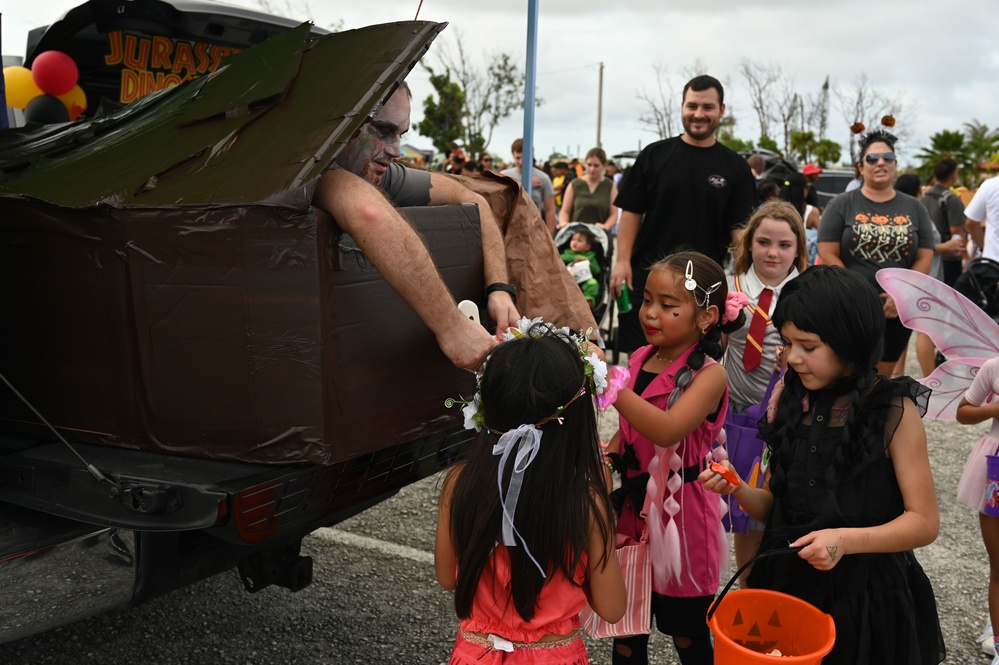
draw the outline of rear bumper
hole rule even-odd
[[[5,504],[0,504],[0,602],[0,644],[55,628],[102,612],[127,606],[132,600],[137,578],[137,559],[135,551],[135,534],[131,531],[92,526]]]
[[[110,484],[97,482],[63,443],[36,443],[0,456],[0,504],[7,503],[74,521],[139,532],[176,532],[204,530],[220,540],[252,546],[271,540],[295,540],[322,526],[332,525],[383,499],[407,485],[442,470],[461,455],[472,433],[457,427],[329,466],[289,465],[263,465],[190,458],[90,444],[73,444],[88,461],[123,488],[123,493],[113,492]]]

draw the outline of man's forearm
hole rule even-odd
[[[928,274],[932,266],[933,250],[928,248],[919,248],[917,250],[916,257],[911,267],[912,270],[926,274]]]
[[[549,234],[554,234],[556,223],[556,218],[554,196],[548,196],[544,198],[545,216],[545,222],[548,228]]]
[[[984,252],[985,247],[985,243],[983,225],[981,222],[977,222],[968,218],[965,222],[965,226],[968,232],[981,252]]]
[[[630,263],[635,240],[637,235],[641,219],[641,215],[628,211],[622,210],[619,225],[617,237],[616,262]]]
[[[462,318],[428,251],[421,238],[384,196],[364,180],[342,169],[327,171],[321,180],[315,198],[315,205],[330,214],[357,243],[361,250],[382,276],[403,298],[430,329],[439,334]]]

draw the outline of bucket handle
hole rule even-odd
[[[789,547],[773,549],[756,555],[740,567],[736,573],[731,578],[720,593],[711,604],[708,611],[706,620],[710,621],[713,615],[721,601],[742,573],[758,560],[772,556],[781,555],[798,552],[804,548],[800,547]]]

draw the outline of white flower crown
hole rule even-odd
[[[584,363],[584,373],[593,396],[602,394],[607,386],[607,365],[594,351],[586,355],[586,350],[589,343],[588,338],[593,329],[589,329],[584,333],[575,333],[567,327],[558,328],[553,324],[545,322],[541,317],[530,319],[524,317],[507,329],[501,343],[528,337],[539,338],[557,333],[576,349]],[[462,404],[465,428],[481,431],[485,426],[482,410],[481,383],[482,373],[477,375],[477,390],[471,400],[448,398],[445,402],[446,408],[451,408],[457,404]],[[488,361],[488,356],[483,368]]]

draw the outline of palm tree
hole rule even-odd
[[[925,182],[932,177],[934,167],[941,159],[951,158],[957,161],[962,180],[968,182],[969,177],[973,180],[976,172],[974,163],[971,159],[969,153],[969,147],[962,132],[953,130],[942,130],[930,137],[931,146],[922,148],[916,157],[921,163],[915,170]]]
[[[969,158],[976,167],[984,163],[995,162],[999,161],[999,129],[991,129],[976,119],[964,124],[965,132],[967,139],[967,150]]]

